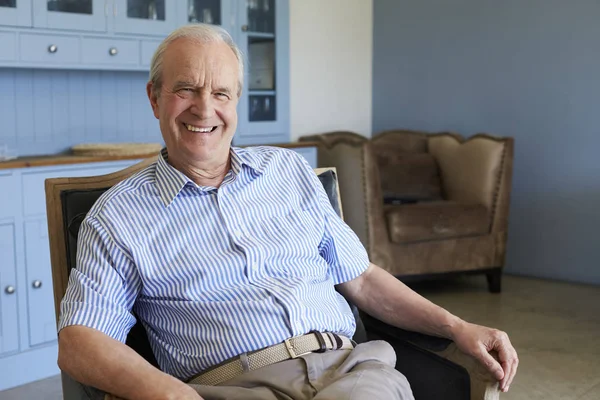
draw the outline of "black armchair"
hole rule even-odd
[[[493,400],[499,398],[498,385],[493,377],[473,359],[461,353],[451,341],[418,334],[397,329],[360,312],[357,308],[351,305],[357,321],[357,329],[354,339],[357,343],[377,339],[387,340],[397,352],[396,369],[403,373],[410,383],[416,399],[475,400]],[[115,184],[152,163],[155,159],[151,158],[124,170],[111,174],[97,177],[48,179],[45,183],[56,316],[58,320],[61,299],[65,292],[71,267],[75,267],[78,229],[85,215],[101,194]],[[115,397],[78,383],[62,372],[63,396],[65,400],[94,399],[115,399]],[[138,322],[130,331],[126,343],[157,368],[159,368],[142,325]],[[342,211],[335,169],[323,168],[316,171],[336,211],[342,216]]]

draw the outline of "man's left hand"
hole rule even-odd
[[[500,389],[504,392],[508,391],[517,370],[519,362],[516,351],[512,345],[507,334],[501,331],[465,322],[460,322],[462,323],[453,330],[452,338],[461,351],[474,357],[482,363],[500,382]],[[490,351],[497,351],[499,362],[490,355]]]

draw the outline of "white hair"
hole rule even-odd
[[[174,41],[181,38],[186,38],[196,40],[204,43],[215,42],[222,42],[228,45],[235,55],[238,62],[239,75],[238,80],[238,89],[237,94],[239,98],[242,92],[244,75],[244,63],[242,53],[228,32],[222,28],[214,25],[199,23],[201,24],[192,24],[183,26],[177,29],[167,36],[157,48],[152,58],[151,62],[149,80],[152,84],[152,89],[158,97],[162,84],[162,70],[164,53],[167,47]]]

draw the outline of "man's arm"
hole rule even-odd
[[[125,399],[162,400],[197,400],[202,399],[192,388],[174,377],[164,373],[153,366],[128,346],[95,329],[77,325],[72,325],[61,330],[59,336],[59,353],[58,362],[60,369],[76,380],[86,385],[92,386]]]
[[[416,293],[386,271],[371,263],[366,271],[358,277],[350,281],[337,285],[340,292],[359,308],[370,315],[387,323],[397,327],[422,333],[452,339],[462,351],[475,357],[489,369],[500,382],[500,390],[507,391],[516,373],[518,362],[517,354],[505,332],[465,322],[442,308],[432,303]],[[488,353],[493,350],[497,350],[499,356],[500,364]]]

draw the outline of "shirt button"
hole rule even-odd
[[[233,231],[233,235],[237,238],[240,238],[242,236],[242,232],[238,229],[236,229]]]

